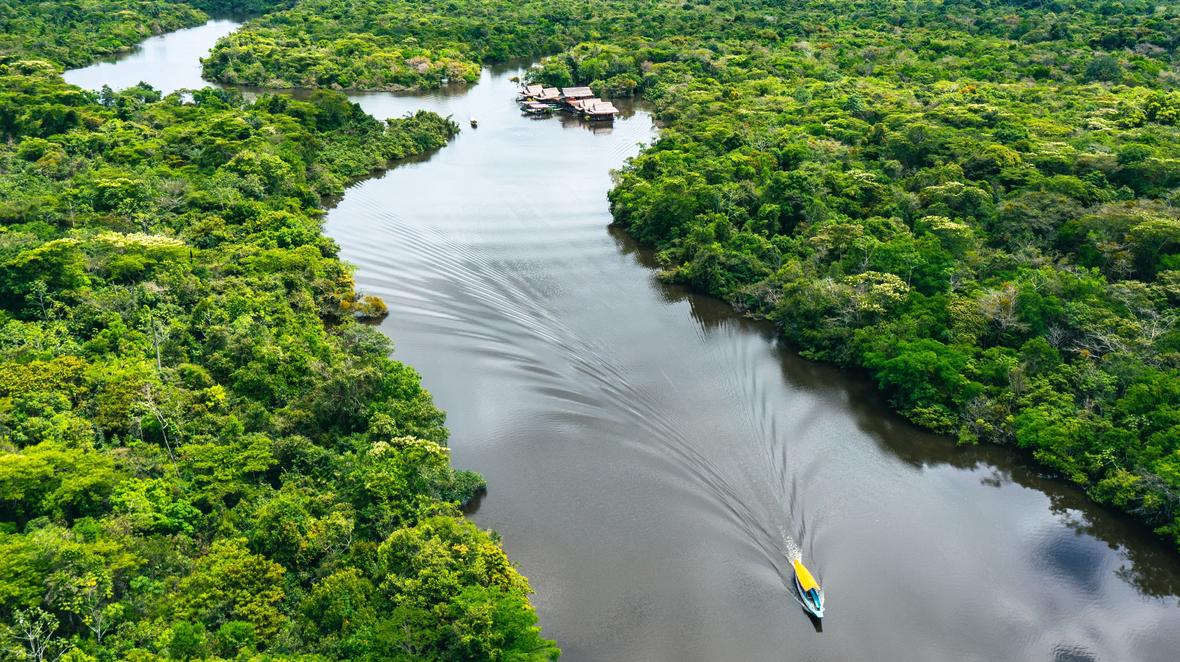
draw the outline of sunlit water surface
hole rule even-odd
[[[544,633],[559,641],[571,661],[964,660],[1176,660],[1180,649],[1180,564],[1175,553],[1131,521],[1094,505],[1060,481],[1043,478],[1019,456],[1001,449],[955,449],[951,441],[920,432],[891,414],[864,378],[801,360],[780,346],[768,326],[739,319],[719,302],[658,283],[649,259],[624,237],[608,230],[610,173],[655,136],[649,114],[633,107],[612,126],[594,126],[567,117],[533,120],[519,116],[509,71],[485,72],[478,86],[429,95],[362,94],[354,97],[369,113],[388,118],[423,108],[454,116],[465,129],[446,149],[352,186],[327,218],[326,229],[354,265],[361,289],[385,298],[393,313],[380,327],[396,341],[396,357],[417,367],[448,417],[456,465],[484,473],[490,488],[472,516],[479,525],[500,531],[509,554],[531,580]],[[199,84],[197,60],[233,23],[215,22],[148,41],[141,50],[119,61],[68,73],[68,80],[94,88],[146,81],[168,90]],[[820,632],[790,597],[790,571],[781,549],[790,535],[827,590],[827,617]]]

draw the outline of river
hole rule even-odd
[[[951,440],[921,432],[891,413],[864,377],[802,360],[778,343],[772,328],[737,317],[721,302],[658,283],[650,257],[608,226],[610,173],[655,136],[650,116],[639,107],[607,128],[567,118],[526,119],[514,108],[512,70],[485,70],[479,84],[466,90],[424,95],[363,94],[353,98],[380,118],[426,108],[463,121],[464,132],[443,150],[352,186],[326,219],[326,230],[356,269],[360,289],[383,297],[393,312],[381,327],[396,344],[396,357],[415,366],[448,416],[455,465],[483,473],[490,488],[470,516],[502,534],[509,555],[530,579],[545,636],[558,640],[569,661],[960,660],[1175,660],[1180,646],[1180,556],[1140,525],[1087,501],[1080,491],[1036,471],[1021,455],[999,448],[956,449]],[[143,79],[167,90],[194,85],[195,60],[235,24],[223,21],[149,40],[136,54],[66,74],[68,80],[91,87],[128,85]],[[827,591],[828,615],[817,629],[791,597],[789,568],[781,552],[786,535],[798,541]]]

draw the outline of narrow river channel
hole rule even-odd
[[[892,414],[864,378],[802,360],[777,343],[771,328],[735,317],[722,303],[658,283],[649,256],[608,228],[610,173],[655,136],[650,115],[634,108],[608,128],[567,118],[523,119],[513,102],[515,70],[485,71],[479,85],[456,92],[415,96],[365,94],[354,99],[379,118],[425,108],[463,122],[463,134],[438,153],[354,185],[327,217],[326,230],[356,269],[360,289],[384,297],[393,312],[381,327],[395,341],[397,358],[415,366],[448,416],[455,465],[482,472],[490,487],[471,517],[503,535],[505,549],[531,581],[542,626],[573,662],[835,660],[1175,660],[1180,650],[1180,556],[1137,524],[1088,502],[1078,490],[1039,474],[1020,455],[998,448],[956,449],[950,440],[922,433]],[[235,24],[224,21],[150,40],[137,54],[67,74],[69,81],[93,88],[147,81],[167,90],[196,84],[197,59]],[[828,616],[819,632],[791,597],[789,569],[781,550],[788,535],[799,543],[828,593]]]

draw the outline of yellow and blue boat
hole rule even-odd
[[[824,595],[822,589],[811,573],[802,562],[801,558],[795,558],[792,563],[794,571],[795,583],[801,601],[805,610],[817,618],[823,619],[824,614]]]

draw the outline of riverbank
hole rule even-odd
[[[202,24],[209,18],[201,11],[185,4],[147,0],[128,2],[120,11],[100,2],[78,3],[66,9],[51,3],[27,2],[4,0],[0,4],[0,16],[5,21],[4,40],[0,45],[0,60],[17,59],[38,59],[55,63],[66,68],[81,66],[104,57],[118,56],[134,49],[148,37]]]
[[[1168,548],[1136,524],[1097,506],[1003,448],[957,448],[943,437],[923,433],[890,412],[871,382],[801,359],[779,344],[772,327],[737,319],[726,303],[659,282],[652,259],[624,235],[608,232],[610,171],[654,136],[646,108],[617,121],[610,132],[594,133],[572,118],[522,119],[510,100],[513,71],[490,73],[460,96],[359,97],[369,111],[395,117],[414,107],[481,121],[443,151],[354,186],[327,218],[326,229],[357,268],[358,285],[388,301],[394,313],[381,325],[447,411],[455,462],[485,474],[490,488],[472,518],[504,535],[505,548],[538,590],[534,601],[546,633],[561,642],[567,660],[776,658],[784,649],[817,659],[949,659],[969,651],[1030,661],[1067,640],[1078,650],[1151,659],[1162,650],[1179,576]],[[831,593],[830,621],[819,638],[798,610],[786,608],[790,577],[779,549],[784,531],[804,542]],[[1120,651],[1127,623],[1105,610],[1146,609],[1133,652]],[[1016,620],[1008,596],[1020,593],[1028,604]],[[961,635],[981,622],[991,634]],[[943,622],[945,635],[931,632],[930,622]]]
[[[587,13],[575,2],[554,14],[553,0],[472,6],[455,18],[436,16],[429,7],[397,6],[417,20],[413,33],[384,18],[392,5],[355,0],[346,14],[319,21],[334,0],[306,0],[257,22],[236,42],[219,47],[217,69],[266,77],[277,71],[303,85],[357,87],[391,75],[431,86],[446,77],[442,62],[450,57],[472,76],[472,62],[498,59],[508,52],[561,52],[540,62],[533,81],[560,87],[585,82],[600,91],[643,92],[672,129],[623,172],[611,193],[615,222],[661,251],[675,278],[780,322],[787,338],[810,357],[867,370],[910,421],[968,444],[987,442],[1019,446],[1103,503],[1119,506],[1163,535],[1180,541],[1180,447],[1171,424],[1180,401],[1174,281],[1177,260],[1175,193],[1180,175],[1168,155],[1180,150],[1169,76],[1156,76],[1174,64],[1165,34],[1142,12],[1122,14],[1142,51],[1110,46],[1102,8],[1088,0],[1069,17],[1070,29],[1043,35],[1033,26],[1060,18],[1039,9],[1015,24],[1002,5],[963,6],[953,18],[928,5],[884,9],[872,4],[849,14],[821,4],[764,7],[761,13],[730,1],[655,7],[645,0],[610,2],[610,11]],[[302,66],[306,49],[314,48],[323,66]]]
[[[0,638],[22,655],[94,659],[275,657],[386,658],[405,652],[445,659],[556,660],[558,648],[539,634],[527,580],[514,569],[494,536],[464,519],[459,509],[483,484],[477,475],[451,467],[443,418],[413,368],[389,358],[390,341],[354,318],[374,308],[360,298],[336,245],[322,234],[320,201],[378,167],[440,148],[459,131],[454,121],[424,112],[379,122],[338,94],[322,91],[302,101],[274,94],[253,99],[208,87],[166,97],[146,86],[84,94],[62,81],[51,63],[33,60],[0,63],[0,251],[0,430],[0,558]],[[183,40],[210,36],[198,28],[172,34]],[[143,50],[124,60],[159,67]]]
[[[569,660],[780,659],[784,653],[812,659],[946,660],[964,658],[1038,660],[1068,655],[1108,659],[1165,659],[1178,645],[1174,623],[1180,575],[1171,551],[1127,521],[1089,503],[1079,491],[1047,479],[1002,448],[959,449],[902,421],[883,406],[872,385],[784,350],[769,327],[737,319],[723,302],[659,283],[649,257],[624,236],[607,232],[609,172],[653,137],[644,108],[600,132],[572,118],[522,120],[509,99],[511,72],[490,73],[462,95],[362,95],[354,99],[377,117],[397,117],[421,108],[482,122],[433,156],[353,185],[327,217],[326,230],[354,265],[359,288],[386,298],[394,312],[380,327],[397,342],[397,357],[418,367],[437,404],[447,410],[454,463],[486,475],[490,487],[473,519],[504,534],[505,549],[531,579],[545,634],[560,641]],[[830,593],[828,625],[819,636],[785,596],[789,580],[779,548],[783,531],[803,542]]]

